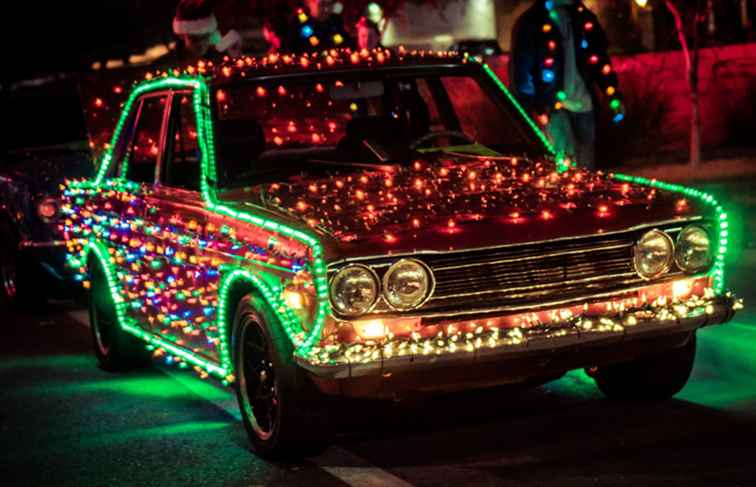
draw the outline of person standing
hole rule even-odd
[[[578,166],[594,169],[596,114],[599,106],[598,91],[608,97],[613,121],[618,124],[624,117],[624,109],[616,75],[607,52],[607,38],[596,17],[582,2],[574,0],[537,0],[516,22],[512,35],[512,57],[510,63],[510,78],[516,97],[544,128],[558,152],[576,159]]]
[[[214,13],[215,4],[214,0],[181,0],[177,7],[175,16],[172,23],[173,32],[178,38],[177,45],[172,57],[179,63],[193,63],[200,59],[218,59],[225,55],[233,57],[237,56],[241,53],[242,39],[238,32],[232,29],[221,37],[218,22]]]

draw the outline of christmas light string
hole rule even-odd
[[[434,166],[421,162],[393,173],[370,171],[355,174],[349,184],[345,218],[311,211],[338,205],[338,176],[308,183],[308,187],[282,186],[266,188],[280,208],[303,219],[303,228],[289,227],[221,201],[216,193],[216,155],[212,121],[210,91],[205,77],[211,66],[185,67],[185,75],[152,77],[136,86],[127,100],[94,179],[69,182],[64,189],[65,232],[68,238],[69,264],[85,273],[88,254],[94,255],[104,270],[120,327],[151,345],[170,353],[227,383],[235,380],[228,340],[232,294],[240,283],[255,288],[270,307],[295,346],[297,355],[307,360],[323,356],[323,328],[330,309],[322,244],[305,226],[337,228],[337,236],[349,241],[380,222],[398,223],[397,199],[413,199],[419,226],[435,218],[452,231],[468,217],[475,219],[477,209],[491,207],[510,220],[538,217],[550,220],[560,209],[570,211],[580,205],[594,206],[598,216],[611,214],[611,205],[648,204],[660,188],[695,198],[714,209],[719,230],[717,253],[710,274],[715,295],[724,293],[724,260],[728,238],[726,213],[709,194],[694,189],[618,174],[611,175],[617,181],[648,186],[649,190],[612,182],[600,175],[569,167],[570,163],[558,153],[486,64],[483,68],[527,122],[556,163],[552,168],[547,162],[514,158],[465,162],[450,158]],[[117,142],[140,94],[169,89],[192,89],[201,161],[200,194],[207,210],[249,224],[263,232],[256,243],[238,235],[234,227],[199,226],[196,222],[177,221],[162,225],[147,222],[144,216],[151,211],[144,199],[151,191],[125,179],[125,160],[118,175],[108,179]],[[321,63],[372,63],[392,57],[390,50],[314,56],[267,58],[256,62],[246,58],[228,63],[248,67],[260,63],[306,70]],[[158,311],[155,325],[169,329],[176,326],[188,337],[204,335],[211,352],[191,349],[181,338],[160,336],[138,327],[135,318],[152,307]],[[282,299],[288,277],[300,275],[313,297],[314,312],[305,320]],[[445,185],[462,197],[451,205],[463,211],[449,212],[450,205],[438,200],[438,188]],[[219,248],[239,258],[233,263],[216,261],[201,252]],[[166,282],[156,283],[131,274],[160,273],[166,264]],[[177,279],[195,279],[206,284],[180,292]],[[354,349],[327,354],[329,362],[342,353],[341,360],[353,360]],[[522,208],[506,204],[506,194],[526,203]],[[191,308],[188,317],[178,313],[179,304]],[[233,70],[220,71],[223,76],[233,76]],[[357,221],[366,227],[358,228],[348,223]],[[263,233],[279,237],[263,240]],[[388,242],[396,236],[388,232],[385,237]],[[409,55],[398,50],[398,57]]]

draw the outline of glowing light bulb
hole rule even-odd
[[[305,298],[301,292],[295,290],[289,289],[285,289],[282,294],[283,299],[286,304],[290,309],[295,310],[300,310],[304,308]]]
[[[678,280],[673,282],[672,286],[672,290],[673,298],[677,299],[688,296],[692,291],[692,281],[689,279],[685,279],[683,280]]]
[[[361,320],[353,322],[352,325],[356,333],[361,337],[365,339],[376,339],[385,337],[387,333],[387,329],[383,320],[381,319],[375,319],[373,320]]]

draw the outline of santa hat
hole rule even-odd
[[[176,10],[176,14],[173,20],[173,30],[176,35],[205,35],[215,33],[218,29],[218,23],[213,11],[215,3],[211,0],[181,0]]]

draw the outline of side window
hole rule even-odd
[[[167,96],[154,96],[143,99],[139,113],[132,145],[128,153],[126,179],[134,182],[151,183],[155,181],[155,175],[160,153],[160,148],[163,120]]]
[[[167,140],[165,169],[162,181],[164,185],[191,190],[198,190],[201,172],[201,164],[195,113],[193,107],[191,93],[177,93],[173,96],[171,121],[169,135]]]

